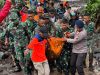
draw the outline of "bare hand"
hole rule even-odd
[[[69,38],[70,36],[70,32],[66,32],[64,33],[65,37]]]
[[[29,49],[26,49],[24,52],[25,57],[29,52]]]
[[[67,39],[68,38],[64,37],[63,36],[62,41],[67,41]]]

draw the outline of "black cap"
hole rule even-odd
[[[48,30],[46,26],[44,26],[39,29],[39,30],[42,34],[43,32],[44,37],[48,37],[49,35],[48,34]]]
[[[84,26],[84,25],[83,21],[79,20],[78,19],[75,23],[75,25],[79,27],[79,28],[83,28]]]

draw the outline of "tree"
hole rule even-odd
[[[85,13],[89,13],[91,16],[92,20],[94,20],[94,22],[97,15],[98,14],[100,13],[100,0],[90,0],[86,7],[84,11]]]

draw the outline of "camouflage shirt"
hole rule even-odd
[[[85,25],[85,29],[87,30],[87,34],[88,36],[87,35],[88,46],[92,45],[90,46],[92,46],[94,39],[94,24],[95,23],[91,22],[87,25],[86,23]]]
[[[64,37],[64,33],[67,32],[71,32],[71,33],[75,30],[73,28],[69,28],[65,30],[62,30],[61,26],[57,31],[56,34],[56,36],[62,38],[60,37]]]
[[[8,25],[7,29],[10,42],[10,43],[14,44],[15,48],[17,46],[24,47],[28,44],[27,35],[26,37],[24,27],[20,24],[16,26],[12,23]]]
[[[23,25],[26,29],[30,38],[31,40],[34,35],[34,30],[37,26],[37,22],[36,21],[32,21],[28,20],[24,23],[23,24]]]

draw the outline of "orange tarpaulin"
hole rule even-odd
[[[50,46],[50,50],[54,52],[54,54],[58,56],[58,54],[59,56],[61,52],[63,47],[64,43],[62,40],[62,38],[57,38],[53,37],[49,39],[48,40]]]

